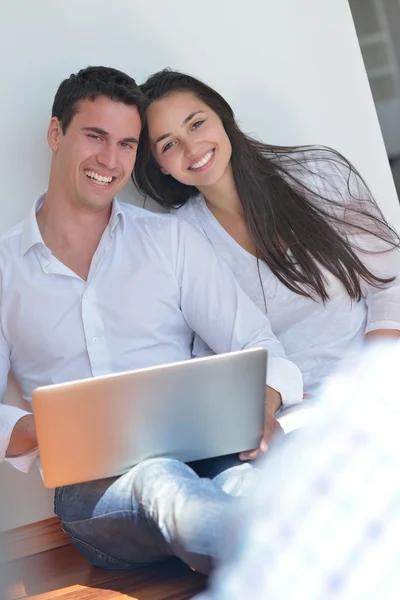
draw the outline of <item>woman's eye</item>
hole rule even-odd
[[[199,121],[195,121],[197,122],[193,123],[192,128],[196,129],[197,128],[205,121],[201,120]]]
[[[162,149],[162,152],[164,152],[168,150],[173,146],[173,142],[171,142],[167,143]]]

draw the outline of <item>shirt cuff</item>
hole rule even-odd
[[[285,358],[277,357],[268,357],[267,372],[267,385],[277,391],[281,394],[282,402],[282,406],[289,406],[301,403],[303,398],[303,380],[302,375],[298,367],[293,363]]]
[[[366,328],[366,333],[368,333],[375,330],[400,330],[400,322],[395,320],[382,320],[378,321],[374,321],[368,324]]]
[[[18,456],[12,457],[8,457],[4,460],[23,473],[27,473],[29,471],[32,464],[39,455],[39,451],[37,447],[28,452]]]
[[[31,413],[17,407],[3,404],[4,405],[0,405],[0,463],[6,459],[9,463],[11,461],[5,457],[10,440],[13,429],[19,420],[25,416],[31,414]]]

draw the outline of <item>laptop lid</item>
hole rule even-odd
[[[183,362],[37,388],[31,395],[38,438],[43,479],[46,487],[55,487],[121,475],[139,462],[152,457],[170,457],[186,462],[248,450],[258,446],[263,431],[267,353],[265,349],[253,349],[189,360]]]

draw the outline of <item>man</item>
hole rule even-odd
[[[138,208],[118,203],[115,196],[126,183],[132,171],[143,120],[145,100],[133,79],[117,70],[92,66],[63,81],[55,97],[48,135],[52,156],[48,190],[35,204],[28,218],[0,239],[1,304],[0,369],[2,398],[10,366],[28,400],[36,386],[189,359],[194,331],[217,353],[262,346],[269,349],[268,396],[264,445],[276,426],[274,415],[281,403],[290,404],[302,398],[301,374],[285,357],[283,349],[272,333],[268,321],[237,286],[231,274],[221,266],[208,242],[187,224],[168,215],[153,214]],[[143,462],[121,478],[56,489],[55,509],[73,543],[96,565],[112,568],[130,568],[138,562],[156,561],[174,554],[203,572],[209,571],[220,535],[220,518],[234,494],[243,494],[251,469],[247,464],[217,476],[215,480],[200,478],[187,464],[163,459]],[[37,443],[32,415],[0,404],[0,460],[5,458],[21,469],[26,469]]]

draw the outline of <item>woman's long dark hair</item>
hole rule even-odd
[[[220,94],[202,82],[188,75],[166,69],[151,76],[141,87],[150,104],[166,96],[179,91],[191,92],[207,105],[219,116],[232,145],[231,161],[234,180],[258,258],[264,261],[279,280],[295,293],[312,298],[318,297],[325,302],[329,297],[326,280],[321,269],[323,267],[342,282],[351,299],[358,301],[362,298],[361,279],[379,288],[395,280],[396,273],[392,278],[380,278],[369,271],[357,255],[356,248],[350,241],[349,236],[369,234],[384,242],[384,252],[399,246],[399,237],[387,223],[359,173],[341,154],[329,148],[314,146],[282,147],[268,145],[246,135],[238,128],[232,108]],[[163,207],[178,208],[200,192],[194,187],[182,184],[169,175],[163,175],[152,154],[146,124],[140,137],[137,159],[132,180],[141,193],[154,199]]]

